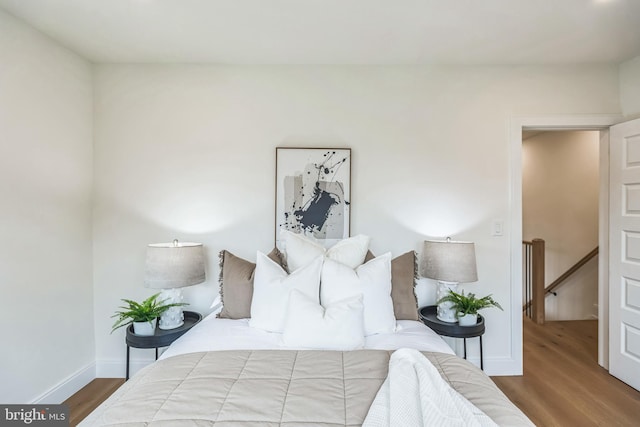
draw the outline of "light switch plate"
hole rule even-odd
[[[494,220],[492,223],[492,236],[503,236],[504,234],[504,222],[501,220]]]

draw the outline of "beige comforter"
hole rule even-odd
[[[138,373],[84,421],[81,425],[136,426],[245,426],[249,427],[282,426],[357,426],[361,425],[377,392],[387,375],[390,351],[368,350],[346,352],[328,351],[261,350],[257,351],[239,350],[187,354],[158,361]],[[532,426],[527,417],[514,406],[483,372],[459,357],[438,353],[424,353],[437,368],[445,380],[498,424],[504,426]]]

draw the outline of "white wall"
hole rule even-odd
[[[74,392],[95,374],[95,349],[93,329],[92,249],[91,243],[92,129],[92,72],[89,63],[0,10],[0,210],[0,286],[3,297],[0,323],[3,327],[0,361],[0,403],[58,402]]]
[[[480,294],[492,294],[507,310],[486,310],[485,366],[489,372],[507,372],[519,363],[511,353],[512,336],[510,298],[520,284],[510,284],[509,258],[509,123],[514,115],[619,113],[618,71],[616,66],[544,67],[360,67],[99,65],[95,74],[95,162],[94,275],[98,375],[124,375],[124,330],[110,335],[111,315],[122,297],[142,298],[152,292],[142,287],[145,245],[174,238],[204,242],[209,258],[208,283],[187,289],[192,308],[204,312],[217,291],[217,253],[222,247],[253,260],[257,249],[265,251],[273,247],[275,146],[344,146],[353,148],[352,179],[352,232],[373,235],[372,250],[377,253],[390,249],[395,254],[418,248],[426,236],[448,236],[476,241],[480,282],[467,286]],[[505,237],[491,237],[491,221],[505,220]],[[132,358],[139,362],[152,359],[152,351],[133,350]],[[476,355],[472,341],[469,354]]]
[[[640,56],[620,64],[619,68],[620,92],[620,101],[623,114],[627,117],[640,117]]]
[[[545,240],[545,284],[549,285],[589,252],[598,246],[599,194],[599,131],[568,131],[564,132],[543,132],[523,140],[523,239],[541,238]],[[558,296],[547,296],[546,301],[546,319],[551,320],[569,320],[588,319],[598,314],[595,305],[598,301],[598,275],[596,258],[583,267],[580,271],[570,277],[557,292]]]

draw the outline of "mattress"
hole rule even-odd
[[[387,375],[391,351],[380,350],[334,351],[290,350],[231,350],[190,353],[165,358],[145,368],[123,386],[83,422],[81,426],[204,426],[223,427],[236,426],[259,427],[276,426],[299,427],[360,426],[364,419],[377,392]],[[530,426],[534,425],[508,399],[482,371],[459,357],[449,354],[430,352],[423,352],[450,385],[500,425],[511,426]]]
[[[183,354],[198,352],[228,350],[263,350],[290,349],[303,350],[306,348],[292,348],[282,345],[282,334],[269,332],[250,327],[248,319],[222,319],[209,315],[184,335],[177,340],[161,355],[161,359]],[[401,348],[412,348],[418,350],[454,354],[452,350],[442,338],[432,330],[420,322],[408,320],[397,320],[396,325],[396,331],[392,333],[366,336],[364,349],[393,350]]]

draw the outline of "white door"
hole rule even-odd
[[[611,374],[633,387],[640,390],[640,119],[614,125],[610,130],[610,225],[609,314],[609,368]]]

